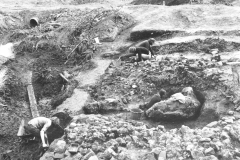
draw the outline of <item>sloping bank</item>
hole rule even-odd
[[[239,27],[238,27],[240,23],[239,19],[240,11],[239,7],[235,6],[231,6],[219,5],[218,6],[212,5],[196,5],[174,6],[166,6],[150,5],[132,6],[122,7],[124,11],[130,14],[140,22],[131,30],[131,39],[136,40],[141,39],[145,39],[149,37],[154,37],[161,36],[165,38],[174,34],[189,35],[227,35],[231,34],[236,36],[239,35]],[[231,9],[231,14],[228,13]]]

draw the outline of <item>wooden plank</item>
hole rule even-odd
[[[30,108],[32,115],[33,118],[38,117],[39,117],[39,113],[37,108],[37,104],[35,96],[34,91],[32,84],[32,72],[29,72],[28,77],[28,83],[27,88],[30,104]]]

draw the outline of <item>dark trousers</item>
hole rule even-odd
[[[25,126],[24,127],[24,128],[27,134],[30,134],[36,137],[40,138],[40,130],[39,129],[34,127],[33,125],[29,124]]]

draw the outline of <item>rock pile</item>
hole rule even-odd
[[[99,115],[81,115],[74,118],[73,122],[65,130],[65,135],[63,139],[59,139],[52,143],[49,149],[41,159],[42,160],[48,160],[52,156],[62,157],[61,160],[73,160],[77,159],[86,160],[95,160],[99,159],[106,160],[167,160],[184,160],[188,159],[207,160],[223,159],[230,160],[235,158],[239,159],[240,152],[235,146],[239,144],[240,136],[239,138],[240,128],[239,130],[240,121],[233,116],[224,117],[221,120],[212,122],[202,129],[191,129],[187,126],[183,126],[178,129],[167,130],[162,126],[160,125],[155,128],[149,128],[141,122],[131,120],[127,121],[111,116],[107,117]],[[73,154],[68,151],[72,143],[79,145],[77,152]]]

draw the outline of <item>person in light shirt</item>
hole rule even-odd
[[[44,148],[49,147],[49,145],[47,139],[47,130],[51,127],[55,127],[62,128],[59,125],[59,119],[56,117],[49,118],[43,117],[36,117],[29,121],[27,125],[25,126],[24,127],[25,131],[37,138],[41,137],[42,145]]]

